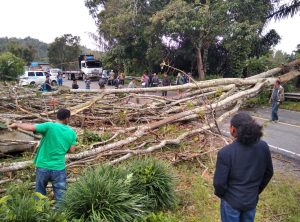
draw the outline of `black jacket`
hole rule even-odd
[[[255,208],[258,201],[258,196],[267,185],[273,175],[273,166],[270,151],[267,143],[261,140],[254,145],[248,146],[244,145],[237,141],[235,141],[231,144],[224,147],[218,152],[215,175],[214,176],[214,182],[215,194],[227,202],[235,209],[241,211],[249,210]]]

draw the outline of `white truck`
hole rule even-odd
[[[77,69],[63,70],[62,72],[69,80],[80,79],[84,79],[87,77],[93,78],[97,78],[97,79],[101,76],[103,68],[102,67],[102,63],[98,60],[95,59],[94,55],[80,55],[78,58],[78,65],[79,69]]]

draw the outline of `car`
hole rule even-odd
[[[49,75],[50,77],[50,81],[52,86],[57,85],[57,80],[55,76],[53,76],[50,74],[43,71],[26,71],[20,78],[19,84],[22,86],[31,85],[40,85],[44,83],[46,79],[46,76]]]
[[[57,77],[57,74],[60,72],[62,72],[62,70],[58,68],[53,68],[49,69],[49,74],[52,76]]]

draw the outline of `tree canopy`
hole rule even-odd
[[[65,66],[68,63],[72,62],[76,62],[81,50],[80,49],[80,37],[71,35],[72,34],[64,34],[63,36],[55,38],[55,41],[49,45],[48,52],[49,62],[54,66],[61,67],[61,68]]]
[[[196,72],[200,79],[204,78],[206,74],[220,74],[226,76],[241,76],[245,72],[244,68],[248,58],[258,57],[267,53],[271,47],[277,44],[280,38],[276,31],[272,30],[264,35],[262,31],[270,14],[274,9],[274,2],[270,0],[259,1],[253,0],[242,1],[236,0],[225,1],[219,0],[203,0],[199,1],[181,0],[150,0],[86,0],[86,5],[98,24],[98,31],[100,38],[108,51],[105,60],[118,69],[125,69],[131,67],[137,72],[142,70],[157,71],[159,63],[164,60],[186,71]]]
[[[24,72],[24,61],[16,56],[9,52],[5,52],[5,53],[0,54],[0,80],[6,80],[10,81],[15,80]]]

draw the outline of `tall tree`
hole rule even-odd
[[[275,8],[274,11],[269,14],[267,18],[269,19],[273,18],[278,19],[286,18],[289,16],[293,17],[294,16],[300,11],[300,0],[292,0],[291,2],[283,4],[284,5],[279,6],[279,8]]]
[[[189,62],[191,65],[196,64],[199,78],[204,79],[206,70],[209,66],[208,61],[209,50],[213,48],[222,49],[222,55],[226,55],[229,58],[224,59],[227,74],[239,76],[243,73],[243,67],[248,57],[257,56],[269,50],[270,44],[274,45],[277,41],[262,41],[266,36],[261,35],[263,28],[267,20],[267,16],[273,9],[272,0],[266,0],[262,1],[252,0],[243,1],[237,0],[231,0],[227,1],[219,0],[175,0],[171,1],[145,0],[107,0],[103,1],[95,0],[86,0],[86,4],[99,26],[99,33],[110,51],[110,58],[114,58],[115,61],[121,61],[145,67],[151,65],[148,61],[155,63],[161,58],[178,56],[180,51],[185,50],[185,54],[189,55]],[[187,55],[181,54],[181,61],[185,60],[183,57]],[[171,41],[171,44],[166,44],[166,41]],[[271,32],[269,36],[275,36]],[[260,50],[254,50],[259,46]],[[216,54],[221,50],[215,50]],[[186,47],[188,42],[190,47]]]
[[[80,37],[71,35],[72,34],[64,34],[63,36],[55,38],[55,41],[49,45],[48,52],[49,61],[52,65],[64,68],[66,64],[70,62],[76,62],[79,54],[80,54]]]

